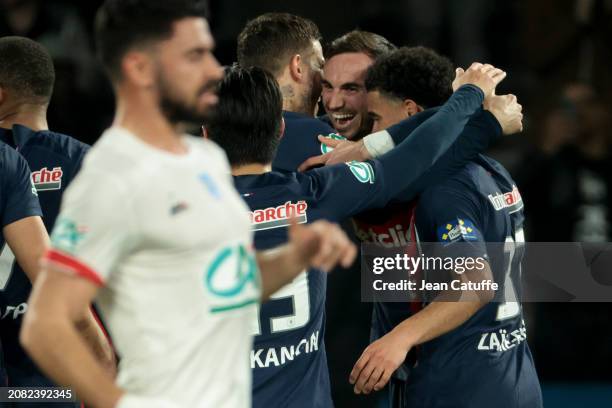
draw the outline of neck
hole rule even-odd
[[[310,106],[312,105],[307,98],[302,95],[301,94],[299,87],[295,82],[289,81],[283,78],[277,78],[283,99],[283,110],[285,111],[298,113],[313,117],[315,116],[315,106]]]
[[[232,167],[232,175],[236,176],[247,175],[252,175],[263,174],[271,171],[271,164],[263,164],[253,163],[251,164],[241,165]]]
[[[46,117],[47,105],[34,105],[24,104],[13,107],[9,107],[8,109],[0,111],[0,127],[8,129],[12,128],[15,125],[20,125],[25,126],[35,131],[49,130]]]
[[[170,123],[163,114],[154,98],[144,93],[148,91],[136,92],[119,88],[117,91],[117,106],[113,126],[118,126],[124,128],[146,143],[165,151],[175,154],[185,154],[187,149],[180,137],[179,126]]]

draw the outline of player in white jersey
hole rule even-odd
[[[248,358],[252,340],[249,333],[257,302],[284,286],[309,265],[328,269],[338,262],[348,265],[356,254],[355,248],[337,226],[324,222],[305,227],[293,225],[288,244],[268,253],[253,252],[248,209],[234,189],[225,155],[214,143],[181,135],[178,130],[180,122],[200,121],[216,102],[215,87],[223,72],[211,53],[213,42],[200,6],[192,0],[107,0],[98,13],[96,31],[100,54],[112,78],[117,96],[117,111],[114,124],[91,149],[80,172],[67,191],[52,236],[52,248],[45,257],[45,267],[35,285],[21,335],[24,346],[44,371],[59,383],[72,386],[80,398],[93,407],[186,407],[245,408],[250,406],[250,370]],[[93,357],[74,325],[95,298],[121,360],[116,384]]]

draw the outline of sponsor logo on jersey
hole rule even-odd
[[[496,211],[500,211],[507,208],[511,214],[518,211],[523,208],[523,203],[521,195],[516,185],[513,185],[512,191],[504,193],[498,192],[494,194],[489,194],[488,198],[491,203]]]
[[[211,262],[204,275],[204,285],[208,292],[212,295],[210,299],[210,313],[216,313],[239,309],[259,301],[259,282],[257,265],[252,251],[247,250],[244,244],[223,248]]]
[[[450,221],[439,227],[438,226],[437,235],[438,241],[445,243],[450,243],[461,240],[466,241],[476,241],[478,238],[476,234],[476,229],[474,226],[473,222],[467,219],[458,219]]]
[[[293,360],[303,354],[308,354],[316,352],[319,350],[319,329],[310,335],[309,337],[300,339],[296,344],[285,346],[267,348],[262,348],[251,350],[250,357],[251,369],[259,368],[276,367],[281,366]]]
[[[16,320],[21,316],[25,314],[28,308],[28,304],[24,302],[20,304],[15,306],[7,305],[3,312],[0,308],[0,320],[7,319],[11,319]]]
[[[510,350],[525,341],[527,338],[526,328],[523,320],[520,326],[511,332],[506,329],[500,329],[495,332],[490,332],[482,333],[477,348],[480,351],[491,351],[504,352]]]
[[[412,242],[411,236],[412,230],[412,226],[399,223],[393,225],[370,225],[356,221],[353,221],[354,228],[356,236],[360,241],[378,244],[386,248],[390,248],[406,246]]]
[[[335,133],[331,133],[326,136],[326,137],[331,139],[338,140],[347,140],[345,137]],[[324,154],[333,151],[333,148],[321,143],[321,152]]]
[[[375,181],[375,175],[374,171],[372,167],[369,163],[365,162],[351,161],[353,162],[347,162],[346,164],[349,168],[354,176],[362,183],[368,183],[373,184]]]
[[[52,246],[57,249],[72,254],[74,253],[78,244],[85,236],[89,228],[83,225],[79,225],[75,222],[66,218],[58,218],[54,227],[51,237]]]
[[[255,210],[249,213],[251,221],[252,229],[256,231],[288,226],[292,217],[295,217],[297,223],[307,223],[307,211],[308,205],[305,201],[301,200],[296,203],[289,201],[276,207],[271,207]]]
[[[41,170],[35,171],[31,173],[31,180],[37,191],[42,191],[57,190],[61,189],[63,172],[61,167],[55,167],[51,170],[44,166]]]

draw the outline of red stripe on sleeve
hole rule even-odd
[[[73,271],[78,275],[89,280],[98,286],[104,286],[104,282],[100,275],[91,268],[77,259],[67,254],[54,249],[49,249],[46,253],[44,257],[47,261],[58,264]]]

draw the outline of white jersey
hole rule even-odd
[[[130,393],[173,401],[180,407],[251,407],[251,372],[248,361],[252,340],[249,332],[260,293],[260,279],[253,253],[248,208],[234,189],[225,153],[211,141],[185,136],[189,151],[186,155],[173,155],[148,145],[124,129],[110,128],[87,155],[82,169],[65,194],[60,214],[52,235],[53,248],[46,257],[48,261],[88,278],[102,287],[96,301],[121,359],[117,384]]]

